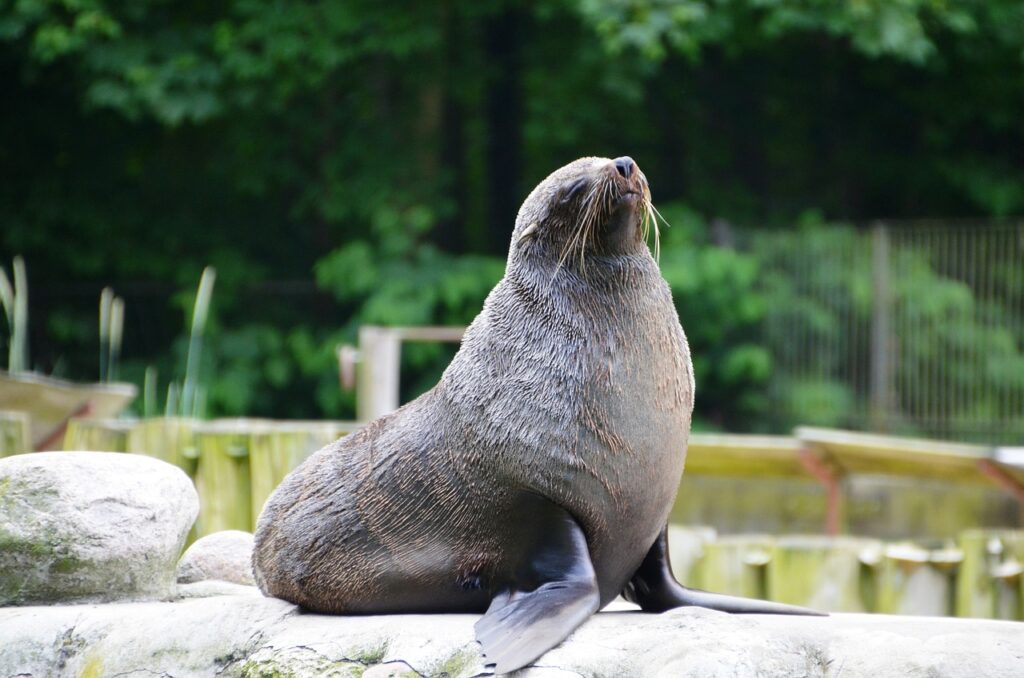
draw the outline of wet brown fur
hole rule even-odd
[[[532,191],[518,214],[504,278],[493,289],[439,383],[421,397],[321,450],[286,478],[268,502],[258,522],[254,559],[257,582],[264,592],[321,612],[483,611],[518,553],[517,527],[532,520],[519,510],[523,490],[544,496],[571,513],[583,528],[604,605],[620,593],[666,522],[683,469],[694,389],[689,352],[669,291],[644,240],[645,224],[653,212],[646,180],[638,169],[629,180],[619,176],[608,159],[582,158],[554,172]],[[586,184],[573,194],[572,185],[581,178]]]

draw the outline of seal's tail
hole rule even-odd
[[[828,614],[799,606],[729,595],[713,593],[681,586],[677,593],[679,606],[695,606],[735,614],[764,614],[785,615],[828,616]]]
[[[655,541],[640,566],[622,592],[624,598],[639,605],[644,611],[661,612],[681,606],[697,606],[724,612],[744,614],[774,614],[820,616],[829,615],[798,606],[708,592],[687,587],[679,583],[673,575],[668,554],[668,531],[666,526]]]

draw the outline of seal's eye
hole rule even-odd
[[[587,182],[586,178],[580,178],[563,188],[560,203],[565,204],[569,202],[579,195],[586,186]]]
[[[517,242],[521,243],[528,238],[535,235],[538,228],[538,222],[533,222],[523,230],[519,237]]]

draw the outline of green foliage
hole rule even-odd
[[[498,258],[473,255],[453,256],[421,240],[431,227],[431,216],[426,210],[414,208],[402,213],[384,209],[374,223],[373,234],[377,236],[376,245],[364,240],[356,240],[334,250],[315,265],[317,283],[344,305],[354,309],[346,327],[351,337],[361,324],[401,326],[406,325],[467,325],[478,313],[487,294],[504,272],[504,262]],[[411,344],[404,351],[406,370],[418,375],[410,384],[403,384],[403,396],[411,398],[433,385],[451,355],[440,346],[429,344]]]
[[[354,339],[358,324],[462,324],[470,320],[500,272],[516,206],[539,179],[575,156],[630,154],[639,162],[673,227],[665,236],[661,261],[694,349],[703,424],[745,429],[778,427],[774,391],[799,347],[774,340],[771,327],[786,327],[843,345],[845,354],[864,357],[867,345],[835,325],[836,317],[866,317],[872,299],[868,268],[813,272],[840,306],[824,306],[777,267],[779,253],[715,246],[703,218],[757,228],[789,226],[812,206],[828,221],[921,216],[1005,216],[1023,211],[1024,4],[1011,0],[612,0],[548,0],[530,4],[451,1],[397,7],[376,1],[170,3],[163,0],[14,0],[0,4],[0,224],[0,252],[25,254],[43,290],[31,334],[33,355],[43,369],[86,379],[97,373],[94,298],[109,283],[127,300],[121,375],[141,382],[150,363],[164,376],[186,372],[186,339],[167,346],[188,327],[195,281],[206,264],[218,269],[218,292],[198,371],[213,377],[206,395],[210,415],[352,416],[352,398],[337,391],[334,346]],[[836,392],[833,358],[822,356],[823,376],[795,379],[789,408],[819,412],[820,421],[842,421],[861,394]],[[967,317],[963,298],[924,270],[899,292],[899,303],[939,329],[938,317]],[[998,379],[1018,368],[1014,337],[978,328],[940,340],[987,356],[984,369]],[[423,345],[406,350],[407,397],[431,382],[449,355],[443,347]],[[794,237],[827,253],[811,227]],[[922,306],[908,303],[933,285],[942,288]],[[907,369],[925,369],[929,357],[921,351]]]
[[[420,247],[406,257],[394,259],[385,257],[363,242],[357,241],[334,251],[322,259],[315,268],[318,282],[341,301],[355,304],[360,310],[352,320],[360,324],[397,325],[448,324],[467,324],[478,312],[485,296],[502,275],[505,263],[497,258],[474,256],[453,257],[431,246]]]
[[[996,32],[1008,43],[1019,45],[1024,35],[1019,19],[1024,15],[1019,3],[1006,0],[983,3],[966,1],[940,2],[933,0],[741,0],[725,3],[708,0],[615,0],[611,2],[582,0],[580,13],[595,27],[613,54],[632,49],[650,59],[662,60],[675,51],[696,59],[706,47],[722,43],[738,49],[781,39],[791,34],[816,34],[848,40],[854,49],[870,57],[891,56],[918,64],[937,57],[939,50],[937,42],[947,34],[970,36],[989,31]]]
[[[681,206],[667,206],[661,210],[672,226],[663,230],[661,269],[672,290],[681,321],[686,330],[694,367],[698,393],[698,416],[714,427],[736,430],[755,430],[766,426],[767,402],[766,391],[773,368],[771,355],[760,341],[761,328],[767,312],[766,300],[758,288],[760,264],[754,255],[715,245],[708,241],[706,224],[697,215]]]
[[[375,215],[371,231],[375,243],[359,239],[333,250],[315,265],[316,280],[321,287],[331,292],[339,301],[354,304],[361,309],[356,319],[358,323],[391,325],[439,323],[448,324],[467,323],[475,315],[483,298],[503,272],[503,261],[488,257],[472,256],[455,257],[424,241],[433,225],[433,216],[427,208],[414,207],[402,212],[383,206]]]
[[[849,384],[837,378],[808,377],[804,378],[781,378],[777,389],[780,395],[780,400],[790,421],[795,424],[805,424],[829,427],[859,428],[853,416],[857,411],[857,402]]]
[[[1009,427],[1018,426],[1014,402],[1024,396],[1024,347],[1013,333],[1013,308],[1019,304],[1019,280],[987,276],[987,267],[1012,262],[1019,253],[958,246],[949,233],[921,227],[893,234],[885,263],[874,262],[872,234],[841,225],[823,226],[812,217],[797,232],[760,234],[750,242],[763,268],[759,289],[772,304],[766,315],[762,339],[776,361],[770,392],[782,428],[800,423],[847,427],[882,426],[900,432],[940,437],[969,436],[984,440],[1014,440]],[[889,324],[888,354],[892,366],[887,388],[893,397],[889,411],[870,412],[873,327],[876,312],[881,312]],[[879,265],[888,271],[887,295],[879,290]],[[989,281],[973,290],[971,280]],[[997,242],[980,234],[981,242]]]

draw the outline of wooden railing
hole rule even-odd
[[[792,437],[694,434],[690,437],[685,483],[714,476],[746,477],[765,484],[773,478],[813,481],[824,485],[828,536],[718,535],[713,528],[672,528],[672,551],[677,574],[692,585],[723,592],[762,597],[836,611],[861,611],[1024,619],[1024,531],[1012,529],[960,529],[943,539],[896,541],[835,535],[841,529],[845,479],[860,474],[900,476],[998,488],[1020,503],[1024,481],[1020,448],[993,448],[936,441],[906,439],[815,428],[797,428]],[[195,536],[225,529],[251,530],[265,500],[286,474],[319,448],[359,428],[352,422],[298,422],[240,419],[206,422],[184,419],[152,419],[135,422],[81,419],[70,422],[64,449],[120,451],[152,455],[179,466],[195,480],[202,505]]]

